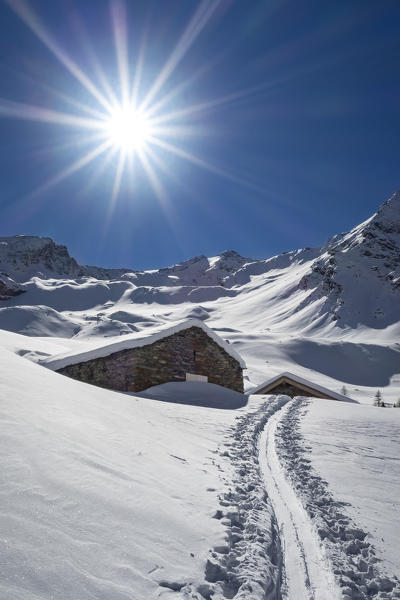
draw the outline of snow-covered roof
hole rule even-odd
[[[330,397],[337,400],[355,403],[356,401],[346,396],[335,392],[304,378],[290,372],[282,372],[247,392],[248,395],[259,393],[262,390],[269,387],[283,379],[289,380],[295,383],[305,386]]]
[[[97,345],[84,352],[78,353],[68,353],[62,354],[46,359],[41,364],[53,370],[58,370],[67,366],[107,356],[119,351],[149,345],[157,341],[181,331],[193,327],[197,327],[201,329],[233,358],[238,361],[242,368],[246,367],[245,363],[239,354],[222,338],[200,320],[196,319],[187,319],[187,320],[176,322],[173,326],[169,323],[164,323],[157,327],[152,327],[150,331],[141,331],[125,336],[117,342],[106,344]]]

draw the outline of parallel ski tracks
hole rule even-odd
[[[286,600],[340,600],[341,593],[315,527],[287,478],[281,465],[275,447],[275,438],[277,434],[277,424],[292,407],[291,401],[282,408],[272,415],[266,424],[259,441],[259,461],[266,489],[273,506],[280,531],[284,566],[284,580],[282,584],[282,597]]]

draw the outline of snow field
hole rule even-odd
[[[209,545],[218,546],[225,544],[225,528],[218,519],[213,519],[218,502],[217,495],[225,490],[213,459],[221,438],[235,418],[235,411],[213,409],[160,402],[107,391],[65,378],[1,348],[0,355],[0,459],[2,476],[0,486],[1,522],[0,561],[2,565],[0,597],[10,600],[70,600],[75,597],[81,600],[140,600],[156,597],[202,578]],[[195,396],[195,384],[187,384],[188,395]]]
[[[380,506],[382,513],[381,527],[372,536],[368,527],[368,508],[360,506],[361,510],[357,510],[357,497],[371,497],[370,486],[386,491],[383,479],[368,477],[359,465],[357,472],[348,466],[350,458],[340,449],[333,465],[330,453],[339,449],[348,424],[354,419],[362,419],[367,407],[299,397],[295,399],[290,410],[284,414],[278,425],[276,440],[277,454],[296,493],[313,522],[324,545],[345,600],[389,599],[400,598],[400,583],[396,576],[396,571],[391,572],[387,561],[376,545],[378,538],[388,526],[388,513],[386,509],[386,498],[381,499]],[[337,421],[332,427],[326,426],[328,414],[341,415],[342,425]],[[310,422],[321,428],[315,438],[307,432]],[[351,445],[357,448],[362,440],[353,431]],[[388,487],[387,496],[398,489],[398,475],[392,489]],[[341,484],[333,486],[329,485],[335,477]],[[395,544],[391,549],[398,561]],[[369,464],[367,458],[364,468]],[[302,418],[306,424],[304,429]]]
[[[233,412],[228,406],[241,406],[228,390],[213,391],[208,384],[167,384],[147,391],[142,398],[107,391],[65,378],[13,354],[25,352],[56,354],[63,344],[77,341],[34,338],[3,332],[2,373],[0,388],[2,426],[0,458],[4,477],[0,498],[7,508],[3,513],[4,541],[0,555],[8,576],[0,584],[5,597],[20,600],[48,600],[53,596],[65,600],[79,593],[79,598],[112,598],[171,598],[259,600],[276,598],[284,567],[275,513],[280,518],[271,488],[266,496],[258,461],[258,440],[265,422],[299,497],[317,525],[325,545],[344,530],[345,543],[331,544],[329,556],[348,599],[395,597],[397,583],[380,569],[378,557],[388,564],[397,557],[395,527],[387,554],[379,556],[366,533],[371,529],[376,541],[388,519],[387,502],[375,509],[375,527],[359,518],[365,507],[356,503],[353,521],[348,516],[353,509],[344,500],[346,473],[359,478],[359,497],[368,497],[365,485],[390,490],[394,522],[398,472],[393,443],[399,441],[395,409],[379,409],[316,399],[310,401],[310,423],[315,419],[315,433],[326,439],[325,421],[329,425],[329,440],[339,433],[349,436],[345,445],[339,436],[335,451],[349,453],[354,438],[357,456],[364,448],[366,462],[390,458],[390,472],[376,483],[376,468],[363,483],[365,463],[357,463],[347,471],[339,457],[343,479],[336,487],[338,501],[333,499],[318,474],[311,473],[309,461],[302,453],[299,430],[300,409],[277,412],[288,398],[252,396],[247,406]],[[298,528],[300,510],[273,458],[275,482],[289,505],[289,514],[283,520],[297,527],[299,544],[295,546],[294,559],[286,556],[286,579],[290,590],[290,563],[296,572],[291,581],[308,573],[310,586],[304,578],[306,593],[317,590],[312,600],[326,600],[317,594],[319,582],[313,583],[312,569],[326,565],[324,555],[316,553],[305,522]],[[384,445],[365,443],[376,423]],[[353,432],[365,429],[358,443]],[[348,486],[348,501],[352,502],[353,486]],[[306,558],[306,568],[301,562],[301,547]],[[371,457],[372,445],[379,454]],[[218,405],[228,410],[209,408]],[[306,502],[308,492],[313,502]],[[337,462],[333,470],[340,473]]]
[[[0,558],[3,574],[0,584],[0,596],[12,600],[68,600],[169,598],[263,600],[276,598],[280,586],[282,561],[277,525],[259,470],[257,441],[266,421],[287,401],[287,397],[252,397],[247,406],[234,411],[228,407],[238,405],[237,394],[210,384],[196,383],[168,384],[148,391],[145,398],[107,391],[66,378],[3,349],[0,353],[2,368],[0,382],[0,467],[3,475],[0,488],[1,524]],[[219,402],[224,409],[192,405],[197,403],[217,406]],[[14,336],[13,344],[18,345],[20,336]]]
[[[300,422],[299,430],[304,439],[304,444],[310,448],[310,457],[312,466],[327,483],[332,494],[345,503],[345,512],[364,530],[368,532],[368,538],[374,545],[377,557],[381,560],[388,575],[393,576],[400,574],[400,556],[399,547],[400,533],[399,506],[400,472],[400,410],[392,408],[380,408],[372,406],[345,406],[313,399]]]
[[[344,600],[400,599],[398,576],[400,572],[398,497],[400,481],[399,441],[400,410],[371,407],[377,388],[387,403],[400,399],[400,321],[399,304],[400,192],[371,218],[348,233],[335,236],[322,248],[300,250],[256,262],[229,251],[211,259],[201,256],[165,269],[142,272],[81,267],[50,240],[24,236],[0,239],[0,265],[26,292],[3,302],[0,308],[0,560],[2,567],[0,597],[9,600],[143,600],[154,598],[197,600],[287,600],[332,600],[331,563]],[[32,363],[59,355],[92,352],[107,342],[122,345],[130,338],[142,339],[189,317],[204,321],[246,360],[245,382],[248,389],[286,370],[338,393],[346,386],[348,395],[364,406],[329,401],[299,399],[282,408],[288,398],[252,396],[247,406],[237,397],[201,384],[169,384],[136,396],[105,391],[61,376]],[[276,516],[281,529],[286,557],[284,564]],[[285,565],[287,589],[279,589]],[[331,588],[324,592],[323,572]],[[266,477],[267,496],[258,456]]]

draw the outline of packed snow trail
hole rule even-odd
[[[322,427],[326,429],[324,438],[330,447],[330,451],[341,444],[345,450],[345,445],[331,429],[341,428],[345,429],[351,422],[351,414],[343,406],[336,409],[340,414],[340,422],[332,422],[329,412],[336,403],[322,400],[315,401],[299,396],[291,404],[290,410],[285,411],[278,423],[275,438],[276,451],[285,473],[308,515],[311,519],[329,557],[345,600],[389,599],[400,598],[400,582],[396,576],[390,577],[386,572],[385,564],[380,562],[375,548],[372,542],[373,538],[368,532],[360,528],[358,521],[353,521],[350,516],[351,504],[334,496],[327,483],[315,469],[315,459],[312,455],[313,449],[304,438],[302,425],[309,406],[314,414],[318,406],[320,411],[324,402]],[[353,472],[349,471],[347,454],[341,464],[336,464],[336,469],[343,469],[356,485],[357,478],[365,485],[365,477],[368,472],[360,462],[355,462],[356,468]],[[357,442],[362,414],[354,414],[357,425],[352,431],[351,450],[352,454],[357,454]],[[374,437],[370,434],[366,440],[364,433],[361,443],[367,453],[369,460],[376,455],[370,445]],[[375,420],[374,426],[371,419],[370,428],[375,430],[373,435],[385,437],[388,433],[379,429],[379,421]],[[375,472],[368,484],[373,487],[380,484]],[[390,445],[396,442],[396,435],[390,441]],[[330,423],[330,437],[326,425]],[[396,543],[393,547],[395,554],[397,549]],[[386,492],[388,486],[381,485]],[[390,495],[384,502],[390,502]],[[373,469],[381,468],[374,465]],[[375,451],[378,446],[374,443]]]
[[[225,486],[225,492],[219,495],[219,506],[214,515],[224,528],[223,536],[220,543],[208,551],[203,579],[189,581],[172,596],[171,589],[165,592],[165,581],[160,583],[159,598],[173,598],[185,600],[265,600],[283,600],[280,593],[282,569],[282,555],[278,528],[270,499],[266,493],[264,482],[259,466],[258,455],[258,441],[265,424],[277,410],[289,401],[288,396],[269,396],[267,402],[263,396],[250,396],[248,406],[237,415],[235,424],[227,429],[218,452],[213,457],[212,462],[220,470]]]
[[[275,440],[277,424],[292,407],[293,402],[290,402],[270,417],[260,437],[259,448],[259,461],[267,492],[272,503],[279,527],[283,549],[285,571],[282,596],[290,600],[339,600],[341,596],[340,590],[336,582],[318,535],[311,520],[290,484],[286,478],[275,448]]]

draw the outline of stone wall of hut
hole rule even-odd
[[[119,351],[107,356],[68,366],[57,371],[72,378],[109,389],[132,392],[138,392],[155,385],[173,381],[185,381],[186,373],[190,373],[207,376],[209,382],[243,393],[243,378],[242,369],[237,361],[215,342],[200,327],[192,327],[181,331],[148,345],[141,347]]]
[[[267,392],[260,391],[259,394],[265,393],[277,395],[286,395],[291,397],[300,396],[311,397],[330,398],[324,395],[320,392],[310,392],[303,389],[292,384],[283,382],[278,385]]]

